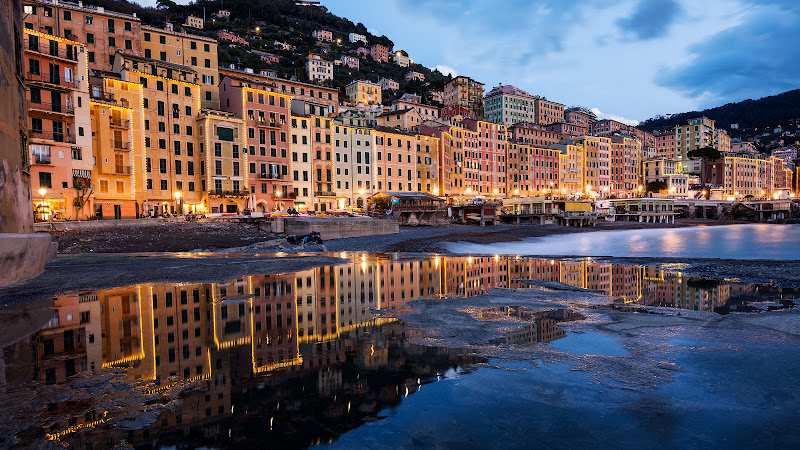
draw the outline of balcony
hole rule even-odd
[[[44,165],[50,165],[52,164],[51,159],[51,155],[49,154],[33,154],[32,162],[35,164]]]
[[[314,191],[314,195],[317,197],[336,197],[336,196],[335,192],[329,191]]]
[[[130,166],[115,166],[114,173],[118,175],[130,175],[132,171],[132,167]]]
[[[49,74],[41,73],[33,74],[35,73],[28,72],[25,79],[29,82],[39,84],[47,84],[48,87],[57,86],[66,90],[77,89],[78,87],[78,80],[67,80],[60,77],[58,73],[53,73]]]
[[[52,113],[66,115],[74,115],[74,108],[72,105],[68,105],[57,103],[49,103],[39,102],[41,103],[28,102],[28,109],[31,111],[37,111],[47,113]]]
[[[111,145],[113,149],[117,150],[128,151],[129,149],[129,143],[125,141],[111,139]]]
[[[263,172],[258,174],[258,179],[265,180],[278,180],[282,179],[282,175],[281,174],[273,173],[265,173]]]
[[[76,143],[74,135],[61,133],[55,133],[51,131],[46,132],[41,130],[32,129],[30,132],[30,138],[44,140],[74,144]]]
[[[32,42],[30,38],[24,40],[24,46],[23,50],[44,55],[50,58],[56,58],[75,63],[78,61],[78,47],[74,46],[68,52],[66,45],[62,43],[54,47],[51,46],[49,40],[45,38],[38,39]]]
[[[109,122],[111,127],[124,128],[129,128],[130,124],[130,120],[125,120],[118,118],[110,118]]]

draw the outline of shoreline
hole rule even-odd
[[[604,224],[594,228],[578,228],[555,225],[501,225],[483,228],[470,225],[451,225],[435,227],[403,227],[399,234],[339,239],[325,242],[319,252],[313,253],[300,246],[296,251],[282,252],[275,246],[277,236],[262,233],[257,243],[242,247],[215,249],[203,252],[93,252],[91,248],[86,253],[61,255],[54,261],[48,263],[44,274],[27,281],[0,288],[0,308],[30,303],[68,291],[109,288],[148,282],[171,282],[222,281],[244,275],[294,272],[320,266],[340,264],[343,260],[337,256],[343,252],[395,253],[401,252],[412,258],[424,258],[436,255],[453,257],[466,256],[450,252],[442,247],[442,243],[460,241],[480,243],[513,242],[525,238],[584,232],[653,228],[681,228],[697,226],[717,226],[742,224],[738,222],[684,220],[671,224],[645,224],[626,222]],[[602,261],[628,265],[662,266],[667,270],[673,270],[697,276],[771,284],[784,288],[800,288],[800,261],[717,259],[697,259],[654,257],[622,257],[600,256],[591,258]],[[525,257],[552,259],[581,259],[587,256],[527,256]],[[241,240],[237,233],[232,234],[234,240]]]

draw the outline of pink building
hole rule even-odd
[[[217,33],[219,39],[236,43],[241,43],[239,44],[250,46],[249,42],[243,38],[226,30],[219,30]]]
[[[313,31],[312,36],[319,41],[325,41],[332,42],[333,38],[332,32],[327,30],[317,30]]]
[[[341,63],[345,66],[358,70],[359,70],[360,66],[360,62],[359,58],[351,56],[345,55],[343,55],[340,59]]]
[[[388,55],[389,51],[388,47],[378,44],[374,44],[370,49],[370,55],[372,59],[378,62],[388,62]]]
[[[584,135],[588,134],[589,129],[588,125],[583,125],[561,122],[556,123],[545,126],[545,129],[548,131],[575,136]]]
[[[673,129],[655,133],[656,153],[659,158],[663,157],[670,159],[676,159],[676,135],[674,129]]]
[[[370,55],[370,50],[364,47],[359,47],[356,51],[356,53],[360,56],[366,56]]]

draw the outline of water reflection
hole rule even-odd
[[[513,257],[442,257],[414,260],[351,254],[352,263],[285,274],[244,276],[221,283],[154,283],[61,295],[54,299],[49,317],[3,344],[0,396],[8,406],[1,444],[31,444],[47,438],[82,447],[108,447],[123,441],[131,445],[182,443],[186,445],[251,445],[271,436],[297,446],[327,441],[361,424],[449,370],[461,370],[480,360],[459,350],[415,346],[406,341],[408,331],[401,322],[376,315],[374,310],[398,308],[415,299],[474,296],[493,288],[526,288],[525,279],[558,282],[607,294],[621,302],[709,311],[728,302],[733,294],[753,294],[759,287],[751,284],[705,281],[647,267],[621,265],[585,260],[556,261]],[[566,311],[536,313],[512,305],[480,312],[487,318],[493,314],[515,315],[531,324],[496,341],[502,344],[549,342],[565,334],[555,323],[575,318]],[[17,313],[4,311],[5,319]]]

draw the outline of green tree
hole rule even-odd
[[[706,188],[706,179],[710,178],[708,172],[709,166],[709,162],[722,158],[722,154],[718,149],[711,147],[704,147],[687,152],[687,156],[691,159],[701,159],[701,168],[700,172],[701,186],[702,190],[706,192],[706,197],[710,198],[710,192]]]
[[[662,181],[651,181],[653,182],[648,182],[646,185],[646,191],[649,192],[660,193],[658,192],[664,191],[668,189],[668,185],[666,182]]]

